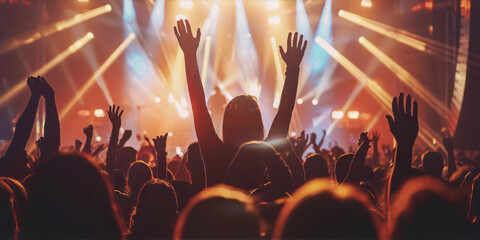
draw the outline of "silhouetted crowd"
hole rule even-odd
[[[392,100],[392,114],[385,117],[396,143],[394,150],[387,146],[378,146],[380,135],[376,132],[369,134],[365,132],[359,136],[358,147],[348,152],[338,146],[324,148],[325,132],[318,142],[315,132],[290,139],[288,132],[295,103],[300,65],[308,43],[297,33],[289,33],[286,48],[280,46],[280,54],[286,65],[285,81],[278,110],[268,133],[264,133],[261,113],[255,97],[244,95],[235,97],[225,106],[221,139],[217,134],[207,106],[205,94],[199,72],[196,54],[201,34],[199,28],[194,35],[188,20],[179,20],[173,30],[185,57],[186,76],[198,142],[191,143],[183,157],[168,159],[166,149],[168,134],[158,136],[152,139],[145,137],[140,149],[125,146],[133,132],[125,130],[120,138],[123,109],[113,104],[107,111],[112,128],[108,145],[92,146],[93,129],[91,125],[84,128],[85,143],[78,141],[74,147],[60,147],[60,127],[53,87],[42,77],[29,77],[27,82],[31,95],[25,110],[17,121],[12,141],[0,148],[0,239],[256,239],[480,239],[480,164],[478,156],[472,157],[455,150],[451,140],[444,138],[443,149],[428,149],[422,154],[414,154],[414,145],[419,131],[417,102],[408,95],[400,94]],[[32,155],[25,148],[33,127],[39,101],[42,96],[45,100],[45,113],[44,136],[36,142],[36,150]],[[105,159],[98,154],[106,149]],[[313,149],[314,154],[307,154],[307,149]]]

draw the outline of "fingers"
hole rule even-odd
[[[291,42],[292,33],[291,32],[288,34],[287,41],[287,50],[291,48],[292,47]]]
[[[390,115],[386,115],[387,120],[390,128],[390,131],[393,132],[394,128],[394,123],[393,119]]]
[[[393,116],[396,118],[398,118],[399,114],[398,109],[398,102],[397,97],[394,97],[392,101],[392,108]]]
[[[282,46],[279,46],[281,57],[284,58],[285,54],[285,52]]]
[[[197,31],[195,39],[197,39],[197,42],[199,40],[201,36],[201,32],[200,28],[197,28]]]
[[[189,34],[193,34],[191,28],[190,24],[187,18],[185,21],[186,27],[186,31],[187,29],[186,33]]]
[[[174,32],[177,39],[178,40],[180,40],[180,35],[178,31],[176,26],[174,26]]]
[[[400,93],[398,103],[398,109],[400,110],[398,110],[401,116],[405,115],[404,99],[404,94],[402,93]]]
[[[118,117],[121,118],[122,114],[123,114],[124,110],[122,110],[119,115]]]
[[[292,45],[293,48],[297,48],[297,42],[298,32],[295,32],[293,40]]]
[[[300,49],[302,48],[303,40],[303,34],[301,34],[297,45],[296,47]]]
[[[406,104],[406,115],[408,116],[412,116],[411,109],[411,95],[407,95]]]
[[[305,39],[304,44],[301,50],[303,55],[304,51],[305,52],[307,45],[308,41],[306,40]]]
[[[181,19],[177,22],[177,27],[178,25],[180,35],[182,35],[186,34],[185,26],[184,21],[185,20]]]
[[[414,119],[418,119],[418,105],[416,101],[414,101],[413,106],[413,117]]]

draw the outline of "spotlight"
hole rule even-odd
[[[168,132],[168,136],[171,136],[169,137],[173,136],[173,132]]]
[[[101,136],[97,136],[96,135],[95,140],[98,142],[102,141],[102,137]]]
[[[177,146],[176,149],[176,153],[179,157],[183,157],[183,153],[184,154],[182,151],[180,146]]]
[[[168,102],[171,103],[175,102],[175,100],[172,94],[169,94],[168,98]]]
[[[251,34],[249,33],[247,33],[246,36],[247,38],[251,38]]]
[[[94,116],[100,118],[105,116],[105,113],[103,109],[96,109],[94,112]]]
[[[372,116],[372,114],[370,113],[361,113],[360,117],[363,119],[366,119],[367,120],[371,118]]]
[[[298,98],[297,100],[297,104],[301,104],[299,105],[303,104],[303,99],[302,98]]]
[[[267,9],[272,10],[279,8],[279,0],[269,0],[266,2],[267,8]]]
[[[371,0],[362,0],[361,2],[361,6],[367,8],[371,8],[373,4]]]
[[[193,1],[191,0],[180,0],[180,7],[186,9],[191,9],[193,6]]]
[[[184,19],[189,19],[184,15],[180,14],[176,16],[176,21],[178,21]]]
[[[334,119],[342,119],[344,116],[344,112],[342,111],[333,111],[331,117]]]
[[[89,0],[76,0],[79,2],[89,2]]]
[[[89,114],[91,114],[89,110],[78,110],[77,112],[77,116],[78,115],[81,117],[87,117],[91,115]]]
[[[297,136],[296,135],[296,132],[291,132],[290,136],[293,137]]]
[[[160,103],[161,102],[161,98],[160,97],[156,97],[155,100],[156,103]]]
[[[361,114],[357,111],[348,111],[347,116],[349,119],[358,119],[360,115]]]
[[[313,99],[312,102],[313,105],[318,105],[318,100],[317,99]]]
[[[271,25],[275,25],[280,24],[281,20],[279,16],[273,16],[275,17],[270,17],[268,20],[269,24]]]
[[[185,108],[189,105],[188,104],[185,98],[182,98],[180,102],[180,105]]]
[[[112,8],[110,4],[108,4],[105,6],[105,10],[109,12],[113,9]]]

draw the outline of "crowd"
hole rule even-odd
[[[196,54],[201,34],[198,28],[194,37],[189,21],[179,20],[173,30],[185,57],[186,76],[198,142],[191,143],[184,157],[167,159],[166,145],[168,138],[167,134],[150,139],[146,137],[140,149],[125,146],[133,132],[126,130],[120,139],[123,109],[112,104],[107,111],[112,128],[105,160],[97,155],[106,148],[102,145],[92,150],[93,126],[84,127],[85,139],[84,148],[80,141],[72,148],[60,148],[60,126],[56,107],[54,90],[43,77],[28,77],[27,84],[31,93],[27,106],[16,124],[14,136],[0,160],[0,239],[257,239],[480,239],[480,175],[478,158],[470,159],[456,151],[450,139],[444,139],[443,145],[446,150],[426,149],[423,154],[417,155],[413,151],[419,129],[417,103],[408,95],[400,94],[392,100],[392,114],[386,116],[391,132],[397,143],[395,149],[378,148],[379,133],[362,133],[359,137],[357,149],[350,153],[337,146],[324,148],[325,132],[318,143],[316,133],[303,134],[296,138],[288,138],[288,132],[295,103],[300,65],[308,43],[297,33],[289,33],[286,48],[280,47],[280,53],[286,65],[285,81],[278,110],[268,133],[264,133],[261,113],[255,98],[245,95],[234,97],[226,106],[223,118],[222,139],[217,135],[208,108],[199,72]],[[31,133],[40,97],[45,98],[46,112],[44,134],[36,143],[39,154],[33,157],[24,150]],[[315,153],[305,156],[310,146]]]

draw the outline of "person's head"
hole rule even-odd
[[[128,174],[127,181],[130,191],[130,196],[135,199],[136,199],[140,190],[144,184],[153,178],[153,174],[150,168],[145,162],[141,161],[134,161],[136,162],[132,163],[128,171]]]
[[[2,181],[8,185],[11,189],[14,195],[14,200],[13,204],[15,212],[16,212],[17,222],[20,228],[22,224],[26,206],[28,200],[26,191],[23,185],[18,181],[14,179],[6,177],[0,177],[0,182],[3,182]]]
[[[433,151],[426,151],[422,156],[422,162],[423,170],[426,175],[432,176],[437,178],[441,178],[444,165],[442,156],[439,152]]]
[[[312,154],[307,157],[303,163],[303,165],[305,172],[305,177],[307,181],[317,178],[329,178],[330,176],[328,172],[328,166],[324,158],[319,154]]]
[[[337,160],[335,167],[335,176],[338,183],[343,183],[347,175],[352,161],[354,156],[355,155],[351,153],[348,153],[341,155]]]
[[[227,105],[224,113],[223,124],[223,139],[226,144],[233,147],[238,147],[243,143],[255,140],[261,141],[264,137],[264,131],[260,109],[254,97],[247,95],[241,95],[232,99]]]
[[[258,141],[253,141],[241,145],[237,153],[231,162],[229,167],[225,176],[225,183],[232,186],[246,190],[250,190],[259,187],[260,184],[264,185],[264,177],[266,168],[264,162],[270,158],[278,158],[280,157],[272,146],[267,143]]]
[[[17,234],[17,229],[16,216],[14,208],[14,194],[11,188],[4,182],[0,180],[0,239],[15,239]]]
[[[116,204],[113,199],[113,192],[108,181],[101,171],[88,157],[73,153],[61,153],[52,156],[45,164],[41,166],[35,174],[28,189],[29,200],[24,221],[23,237],[30,238],[69,239],[78,238],[121,238],[123,231]]]
[[[152,179],[143,185],[139,194],[136,207],[131,219],[131,226],[130,230],[134,234],[136,238],[170,238],[171,236],[173,227],[176,219],[177,209],[177,200],[175,192],[171,184],[159,179]]]
[[[131,164],[136,161],[136,156],[137,152],[134,148],[130,147],[123,147],[118,151],[117,155],[116,168],[120,170],[124,175],[127,175],[127,172]]]
[[[253,239],[259,237],[259,225],[254,208],[252,199],[247,195],[242,192],[226,186],[218,186],[209,188],[201,192],[194,197],[180,215],[175,228],[174,235],[174,239],[189,239],[193,238],[200,239]]]
[[[173,180],[169,183],[174,187],[177,198],[178,206],[178,212],[182,211],[187,204],[189,200],[199,192],[189,183],[184,181]]]
[[[276,223],[272,239],[349,239],[353,238],[366,239],[373,239],[377,238],[376,224],[367,206],[368,200],[366,196],[355,188],[349,185],[336,186],[332,186],[330,181],[326,179],[314,179],[304,185],[293,194],[292,198],[287,200],[281,211]]]
[[[392,205],[392,226],[389,239],[464,239],[469,235],[468,226],[463,211],[458,208],[458,202],[459,198],[458,194],[455,190],[451,189],[439,179],[425,176],[412,179],[405,183],[402,188],[398,193],[395,201]]]

